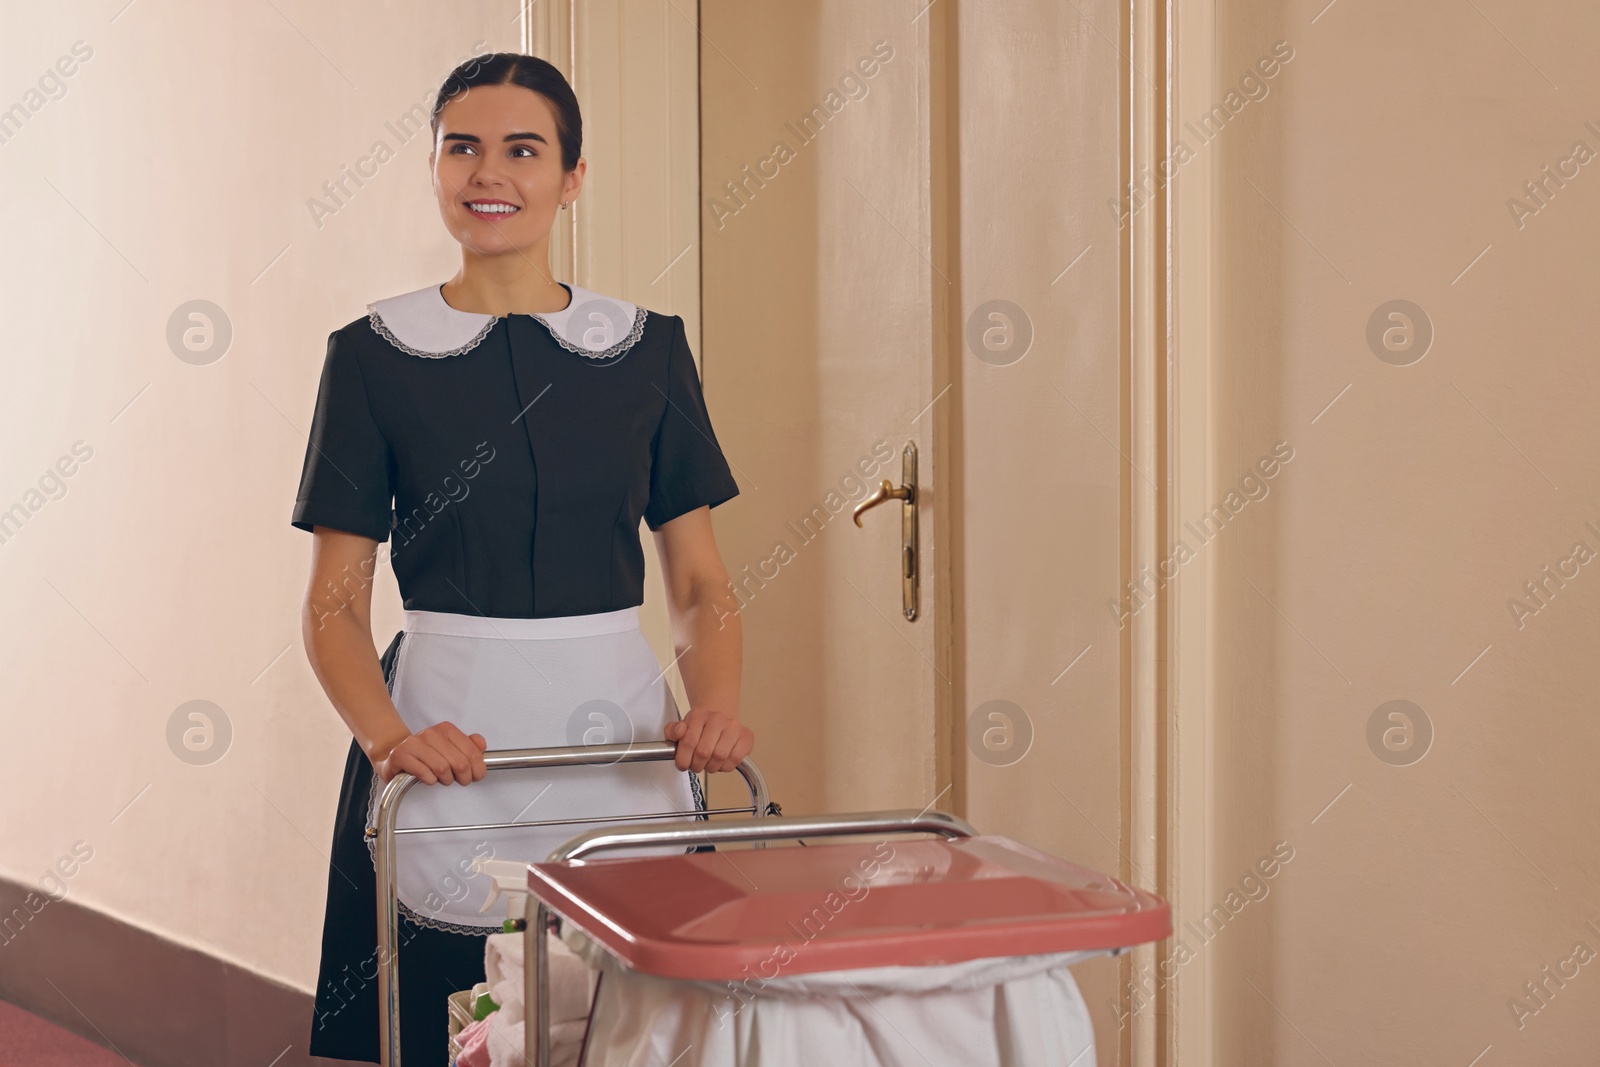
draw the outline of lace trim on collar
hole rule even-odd
[[[452,349],[441,351],[428,351],[411,346],[390,330],[377,311],[375,305],[369,305],[369,322],[374,331],[402,351],[415,356],[430,358],[440,358],[462,354],[474,348],[488,335],[497,320],[491,319],[468,342]]]
[[[576,286],[567,286],[571,296],[568,307],[558,312],[505,316],[460,311],[446,303],[437,284],[367,304],[369,322],[374,331],[403,353],[426,358],[439,358],[460,355],[477,348],[501,319],[524,317],[538,320],[561,347],[596,363],[612,362],[623,355],[641,338],[649,312],[643,307]]]

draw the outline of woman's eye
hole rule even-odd
[[[512,145],[511,151],[513,154],[526,153],[526,155],[518,158],[537,158],[538,154],[530,145]],[[456,142],[450,150],[452,154],[471,153],[476,153],[476,146],[465,142]]]

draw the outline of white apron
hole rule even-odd
[[[663,740],[665,726],[681,717],[656,656],[640,628],[637,606],[604,613],[550,618],[496,618],[407,610],[390,686],[391,699],[412,732],[450,720],[466,734],[482,733],[490,750]],[[697,804],[691,774],[666,760],[630,764],[493,771],[468,785],[416,783],[402,800],[395,826],[399,828],[695,811]],[[471,870],[474,857],[542,862],[556,846],[605,822],[568,823],[562,825],[395,835],[396,892],[402,914],[420,924],[453,932],[481,934],[499,931],[504,912],[481,912],[494,880]],[[376,826],[376,806],[384,784],[374,774],[368,805],[368,826]],[[640,848],[634,855],[682,849]]]

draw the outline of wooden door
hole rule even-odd
[[[701,5],[704,370],[713,409],[748,496],[716,519],[726,557],[747,589],[745,702],[776,797],[794,814],[934,805],[998,832],[1146,885],[1130,868],[1124,780],[1124,628],[1133,612],[1120,608],[1127,483],[1138,476],[1126,461],[1119,252],[1120,121],[1119,13],[1115,5],[832,3],[760,6],[711,0]],[[896,509],[876,508],[855,528],[849,507],[884,477],[900,484],[900,451],[913,441],[921,455],[919,617],[902,617]],[[1099,959],[1075,971],[1095,1019],[1101,1064],[1117,1063],[1126,1002],[1121,960]]]

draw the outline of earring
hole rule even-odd
[[[568,206],[568,201],[563,201],[560,206],[562,210],[566,210]]]

